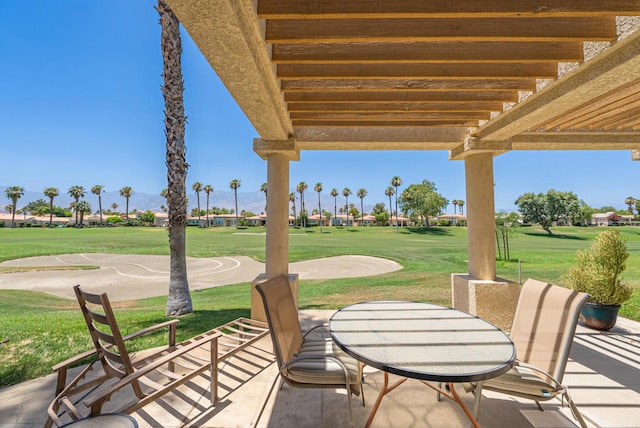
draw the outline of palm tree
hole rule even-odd
[[[323,188],[323,184],[319,182],[315,184],[314,189],[318,194],[318,206],[319,206],[318,210],[319,216],[320,231],[322,234],[322,213],[321,202],[320,193],[322,192]]]
[[[209,220],[208,216],[209,212],[209,208],[210,194],[213,193],[214,189],[210,184],[206,184],[203,189],[206,194],[206,227],[209,227]]]
[[[333,188],[330,193],[330,195],[334,197],[334,218],[336,222],[337,220],[337,197],[339,194],[338,190],[335,188]]]
[[[300,203],[301,205],[300,214],[302,226],[306,229],[305,210],[304,196],[304,192],[308,189],[308,185],[303,181],[302,181],[297,185],[296,189],[300,194]]]
[[[260,191],[264,192],[265,196],[265,213],[267,210],[267,200],[268,186],[267,182],[263,182],[260,187]]]
[[[187,201],[186,180],[188,165],[186,161],[184,101],[183,97],[184,89],[180,58],[182,53],[179,21],[165,0],[158,0],[157,10],[160,16],[161,32],[161,47],[163,59],[163,83],[162,90],[165,106],[165,126],[168,193],[167,202],[169,209],[168,221],[169,225],[170,265],[170,279],[166,312],[166,316],[177,316],[193,312],[192,302],[189,291],[186,262],[186,247]]]
[[[114,213],[117,213],[117,211],[116,211],[119,205],[115,202],[111,204],[111,207]]]
[[[289,195],[289,200],[292,204],[292,206],[294,217],[294,227],[296,223],[297,214],[296,212],[295,197],[295,192],[291,192]]]
[[[52,227],[53,207],[54,198],[58,196],[59,196],[59,189],[54,187],[47,187],[49,188],[45,188],[43,192],[45,196],[49,198],[50,205],[49,210],[50,214],[50,218],[49,227]]]
[[[361,201],[361,220],[363,223],[364,219],[363,200],[367,195],[368,193],[366,189],[362,188],[360,188],[357,192],[358,199],[359,197]]]
[[[393,213],[392,204],[392,198],[391,198],[395,193],[395,191],[393,187],[390,186],[385,189],[385,195],[388,196],[389,200],[389,210],[390,214],[389,219],[390,227],[392,224]]]
[[[90,213],[91,211],[91,207],[89,203],[84,200],[77,203],[75,209],[76,207],[76,211],[80,213],[80,222],[79,222],[82,227],[83,224],[84,214],[86,213]]]
[[[398,187],[402,184],[402,180],[399,176],[395,176],[391,179],[390,183],[395,189],[395,202],[396,224],[396,232],[398,232],[398,222],[399,224],[398,215]]]
[[[460,211],[461,216],[463,213],[464,215],[463,207],[465,203],[464,200],[458,200],[458,204]]]
[[[18,201],[24,194],[24,188],[19,186],[10,186],[5,189],[5,193],[7,197],[11,200],[12,204],[11,210],[12,214],[12,219],[11,228],[15,228],[15,220],[16,206]]]
[[[124,186],[126,187],[121,188],[119,192],[121,196],[125,198],[126,202],[126,207],[125,216],[126,220],[128,220],[129,208],[129,199],[133,193],[133,189],[128,186]]]
[[[628,206],[628,210],[630,214],[633,214],[633,208],[636,203],[636,199],[631,196],[628,196],[625,200],[625,204],[629,205]]]
[[[237,179],[233,179],[229,184],[230,188],[234,191],[235,205],[236,226],[237,229],[239,227],[238,212],[237,194],[237,190],[241,185],[241,181]]]
[[[197,197],[197,201],[198,221],[199,227],[202,227],[201,223],[200,204],[200,193],[202,190],[203,186],[201,182],[196,181],[192,186],[192,190],[195,191]]]
[[[456,209],[458,204],[458,200],[456,199],[452,200],[451,202],[454,208],[454,214],[456,214]]]
[[[103,185],[96,185],[92,187],[91,192],[93,194],[98,196],[99,208],[100,222],[102,225],[103,219],[102,214],[101,195],[103,192]]]
[[[76,227],[78,224],[78,211],[77,206],[80,199],[81,198],[83,198],[86,194],[85,189],[81,186],[73,186],[68,189],[68,194],[73,198],[74,198],[73,208],[76,214],[75,223]]]
[[[348,228],[349,210],[348,198],[352,193],[352,191],[348,188],[344,188],[342,192],[342,194],[346,199],[346,210],[345,208],[347,218],[346,219],[346,224]]]

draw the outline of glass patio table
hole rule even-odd
[[[475,427],[479,427],[475,418],[482,381],[504,374],[513,366],[515,358],[515,346],[507,335],[494,325],[482,319],[464,312],[435,304],[403,301],[371,301],[348,306],[335,313],[329,321],[330,333],[335,343],[344,351],[358,360],[384,372],[384,383],[365,427],[370,426],[383,397],[409,378],[418,379],[441,394],[457,402]],[[473,415],[455,391],[454,384],[461,382],[478,382]],[[389,388],[388,373],[403,377]],[[448,384],[448,391],[440,388],[441,383]],[[438,382],[438,386],[432,385],[426,381]]]

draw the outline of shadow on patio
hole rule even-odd
[[[260,342],[226,361],[220,368],[220,399],[214,407],[209,404],[206,391],[208,377],[202,376],[133,414],[141,427],[175,427],[184,426],[217,427],[340,427],[350,425],[345,391],[310,389],[295,389],[285,385],[282,389],[274,388],[269,396],[276,373],[270,339],[265,337]],[[590,426],[613,427],[633,427],[640,418],[640,378],[637,373],[640,368],[640,323],[621,319],[618,327],[608,333],[595,332],[579,326],[564,381]],[[410,380],[384,398],[373,423],[373,427],[402,427],[417,426],[434,427],[469,426],[469,421],[457,405],[445,399],[437,403],[435,392],[416,381]],[[544,412],[538,411],[534,403],[485,391],[478,422],[484,427],[572,427],[577,426],[568,409],[555,400],[543,404]],[[43,424],[47,406],[55,387],[54,375],[0,390],[0,426],[39,427]],[[365,408],[356,396],[353,401],[356,426],[364,426],[383,380],[382,372],[370,368],[365,371]],[[329,318],[331,311],[301,311],[303,328]],[[464,400],[471,406],[472,396],[462,392]],[[109,405],[117,406],[117,399]]]

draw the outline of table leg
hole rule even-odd
[[[399,380],[390,387],[388,387],[389,381],[389,376],[387,372],[384,372],[384,382],[379,394],[369,416],[364,428],[369,428],[371,425],[383,397],[387,394],[392,391],[407,380],[407,378],[403,378]]]
[[[453,383],[449,383],[449,388],[454,401],[456,401],[465,413],[471,422],[474,428],[480,428],[480,427],[475,417],[469,410],[459,396],[456,391]],[[475,409],[475,404],[474,407]]]

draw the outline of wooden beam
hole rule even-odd
[[[476,63],[471,66],[463,63],[453,63],[437,64],[431,63],[421,64],[402,63],[404,64],[278,64],[277,69],[278,78],[289,80],[302,79],[352,79],[356,78],[377,79],[402,78],[407,79],[431,77],[440,79],[489,78],[556,78],[558,74],[556,63]]]
[[[396,41],[411,42],[428,41],[612,41],[617,37],[615,16],[599,16],[597,17],[505,18],[443,18],[373,19],[267,20],[265,41],[272,44],[281,43],[292,43]]]
[[[640,133],[634,132],[528,132],[514,136],[511,140],[512,150],[636,150],[640,149]]]
[[[293,112],[290,115],[292,120],[342,121],[350,121],[355,120],[364,122],[391,121],[421,121],[446,120],[456,120],[460,121],[475,120],[489,120],[489,113],[481,112],[464,112],[428,112],[424,113],[418,112],[405,112],[401,113],[391,112],[383,112],[379,113],[371,112]]]
[[[407,92],[390,91],[372,92],[357,91],[345,92],[288,92],[284,94],[286,102],[296,102],[319,103],[328,102],[332,103],[341,102],[349,103],[354,102],[411,102],[434,101],[489,101],[514,102],[518,100],[518,95],[517,91],[455,91],[442,92],[413,91]]]
[[[298,91],[351,91],[355,90],[362,91],[477,91],[531,91],[536,89],[536,80],[531,78],[521,78],[503,79],[463,79],[459,80],[449,79],[416,79],[408,80],[404,79],[340,80],[285,80],[281,82],[281,90],[285,92]]]
[[[310,119],[297,119],[292,121],[293,125],[296,130],[302,127],[311,127],[320,128],[325,127],[329,128],[346,127],[350,128],[357,127],[367,128],[372,126],[393,127],[398,127],[402,128],[409,127],[413,127],[417,128],[424,127],[433,127],[437,128],[448,127],[452,127],[456,128],[463,127],[467,128],[478,126],[478,121],[471,121],[449,120],[444,119],[440,120],[397,120],[389,121],[377,120],[379,121],[363,120],[359,121],[355,120],[331,121],[326,121]]]
[[[391,17],[395,18],[420,17],[504,17],[535,16],[557,16],[561,17],[582,16],[634,16],[640,14],[640,6],[636,0],[556,0],[541,2],[526,0],[485,0],[479,1],[457,0],[434,0],[430,1],[418,0],[386,1],[354,0],[326,0],[309,2],[309,0],[259,0],[258,5],[258,14],[261,19],[342,19]]]
[[[312,45],[306,44],[281,44],[272,46],[272,61],[277,64],[296,63],[340,64],[357,63],[432,63],[449,62],[453,63],[534,62],[577,62],[583,60],[583,45],[579,42],[439,42],[435,43],[423,42],[404,43],[382,42],[380,43],[320,43]]]
[[[402,150],[409,146],[414,147],[405,149],[410,150],[420,147],[426,150],[430,150],[434,147],[444,150],[454,147],[461,143],[467,131],[464,127],[431,128],[410,126],[402,127],[387,128],[380,126],[356,127],[317,127],[308,126],[296,128],[296,139],[299,149],[310,149],[311,146],[319,148],[323,147],[333,150],[339,150],[343,149],[350,150],[357,146],[364,150],[375,145],[376,150]]]
[[[380,112],[384,111],[389,112],[424,112],[437,111],[444,112],[448,111],[452,112],[461,111],[502,111],[503,103],[495,101],[481,101],[463,102],[445,101],[443,102],[434,101],[430,102],[362,102],[350,104],[342,103],[300,103],[292,102],[288,103],[288,112],[304,112],[308,111],[317,112]]]
[[[638,79],[638,70],[640,70],[640,30],[609,48],[583,65],[578,69],[543,89],[480,128],[472,134],[478,138],[489,140],[505,140],[528,130],[538,127],[599,98],[634,82]]]

